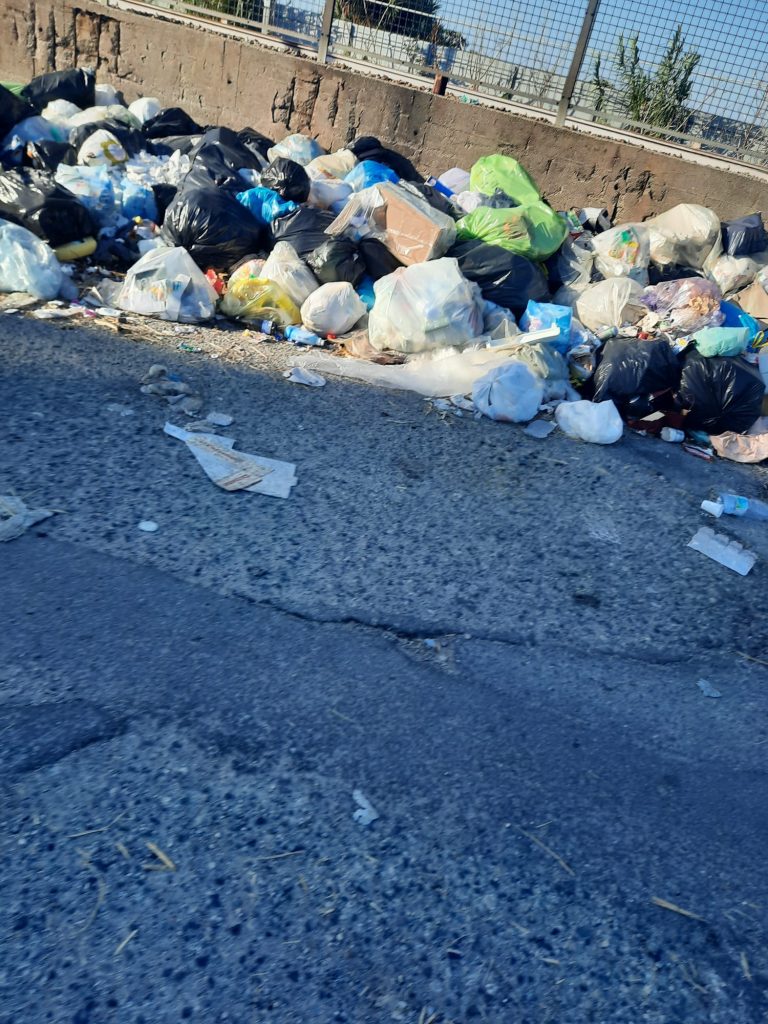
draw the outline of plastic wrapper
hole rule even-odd
[[[153,97],[142,97],[132,102],[128,107],[129,112],[143,125],[161,113],[162,106],[159,100]]]
[[[356,285],[366,272],[366,267],[355,243],[343,238],[333,238],[327,240],[309,255],[305,260],[321,283],[327,283],[343,281]]]
[[[116,166],[125,163],[128,158],[128,154],[114,134],[106,130],[101,129],[92,133],[78,151],[78,163],[90,166]]]
[[[708,357],[717,356],[734,356],[739,355],[745,351],[751,339],[751,330],[746,327],[709,327],[696,332],[692,339],[701,355]]]
[[[543,381],[524,363],[514,359],[503,365],[495,368],[475,382],[472,393],[472,400],[477,410],[491,419],[504,422],[528,422],[535,417],[542,402],[544,392]]]
[[[184,111],[179,107],[163,109],[157,114],[147,119],[143,124],[142,129],[147,139],[159,139],[169,136],[183,136],[198,135],[202,133],[202,128]]]
[[[154,249],[140,258],[129,270],[117,297],[114,301],[118,308],[134,313],[182,323],[193,323],[210,319],[214,316],[217,298],[216,293],[208,280],[183,247]]]
[[[643,226],[650,231],[650,261],[659,266],[677,264],[698,269],[709,269],[722,253],[721,226],[716,213],[710,209],[693,204],[681,204],[644,222]]]
[[[483,301],[479,289],[462,275],[455,259],[443,258],[431,262],[404,268],[376,282],[375,287],[376,302],[369,318],[369,337],[372,346],[378,350],[386,349],[408,353],[421,352],[440,348],[465,346],[483,330]]]
[[[303,166],[307,165],[316,158],[324,154],[324,150],[316,140],[300,134],[293,134],[288,136],[269,149],[267,156],[271,162],[279,158],[286,158]]]
[[[681,408],[688,410],[686,426],[692,429],[699,429],[711,434],[721,434],[729,431],[745,433],[760,415],[765,388],[760,372],[740,358],[705,357],[692,347],[686,351],[680,387],[677,398]]]
[[[0,217],[21,225],[50,244],[53,248],[95,234],[94,221],[89,212],[76,196],[59,184],[49,172],[30,169],[7,171],[0,176]]]
[[[764,251],[768,246],[768,234],[765,229],[761,214],[756,213],[735,220],[722,223],[722,242],[725,253],[731,256],[745,256]]]
[[[520,321],[520,327],[524,332],[535,331],[554,326],[558,327],[560,335],[548,343],[557,351],[564,354],[572,347],[571,338],[571,331],[573,316],[573,312],[570,307],[547,303],[540,303],[530,299]]]
[[[631,399],[640,398],[644,401],[650,396],[663,392],[671,393],[678,388],[681,374],[681,362],[677,354],[668,342],[663,340],[659,341],[619,338],[607,341],[600,353],[598,364],[592,383],[592,396],[596,402],[612,400],[625,416],[632,416],[634,409]]]
[[[301,307],[304,302],[319,286],[318,281],[288,242],[277,242],[264,265],[260,275],[262,278],[276,282],[297,306]]]
[[[297,209],[297,204],[291,201],[287,201],[271,189],[262,187],[255,187],[236,194],[236,199],[247,209],[260,224],[265,225],[271,224],[276,218],[283,216]]]
[[[284,290],[275,281],[263,278],[263,264],[259,260],[249,261],[237,268],[230,278],[226,292],[220,304],[220,311],[230,317],[242,320],[270,320],[284,326],[301,323],[300,310]]]
[[[720,307],[722,296],[720,290],[714,282],[695,277],[676,281],[671,281],[647,288],[641,296],[641,302],[652,312],[639,323],[643,329],[663,331],[677,337],[686,336],[707,326],[715,327],[723,323],[724,316]]]
[[[420,263],[440,257],[451,247],[456,237],[456,226],[452,218],[435,210],[422,198],[395,184],[383,183],[358,192],[349,201],[344,210],[328,229],[328,233],[333,236],[344,234],[356,241],[365,238],[376,238],[405,265]]]
[[[416,169],[409,159],[396,151],[382,145],[377,138],[369,136],[362,136],[347,147],[359,161],[372,160],[390,167],[400,180],[423,182],[424,178]]]
[[[619,277],[628,277],[642,284],[648,284],[648,269],[650,258],[650,238],[648,230],[642,225],[626,224],[611,229],[595,236],[592,241],[595,269],[606,278]]]
[[[113,183],[106,167],[94,167],[59,165],[55,173],[55,180],[76,197],[90,214],[93,222],[100,227],[112,225],[117,215],[116,197]],[[85,236],[81,234],[67,240]],[[89,230],[85,235],[93,233]]]
[[[198,265],[204,269],[226,270],[244,257],[258,252],[261,246],[261,229],[254,217],[227,191],[216,189],[184,189],[176,195],[166,211],[162,232],[167,242],[186,249]]]
[[[261,173],[261,185],[274,191],[284,199],[297,203],[303,203],[308,199],[310,191],[310,180],[303,166],[291,159],[279,157],[271,162]]]
[[[481,158],[473,166],[470,173],[470,190],[490,195],[499,190],[510,196],[519,206],[539,201],[541,194],[536,184],[522,165],[512,157],[496,154]]]
[[[353,286],[347,282],[337,282],[323,285],[310,295],[301,307],[301,320],[307,329],[323,336],[331,334],[337,336],[346,333],[366,314],[366,307],[354,290]]]
[[[301,258],[307,256],[327,239],[326,231],[335,221],[334,214],[311,207],[301,206],[285,216],[278,217],[270,226],[270,234],[274,242],[283,241],[289,242]]]
[[[612,400],[596,403],[583,401],[563,402],[555,409],[555,418],[558,425],[568,436],[591,443],[604,444],[611,444],[621,439],[623,432],[623,422]]]
[[[647,311],[640,300],[644,290],[638,283],[627,278],[614,278],[592,284],[580,289],[562,289],[553,297],[556,304],[573,306],[578,317],[582,324],[591,331],[598,331],[602,329],[636,323]]]
[[[61,99],[74,104],[83,109],[93,106],[95,102],[95,76],[93,71],[82,69],[69,69],[71,70],[51,72],[37,76],[22,90],[22,95],[27,99],[40,111],[52,100]]]
[[[35,116],[36,108],[24,97],[16,95],[0,84],[0,140],[11,132],[15,125],[22,121]]]
[[[41,300],[52,300],[59,294],[64,280],[64,275],[58,260],[49,246],[25,228],[0,219],[0,292],[26,292]]]
[[[524,311],[530,299],[541,300],[548,298],[547,281],[539,266],[524,257],[498,246],[490,245],[478,240],[471,240],[455,244],[449,251],[448,255],[457,259],[462,273],[470,280],[478,284],[485,299],[510,310],[519,316]]]
[[[355,165],[344,177],[345,182],[351,186],[354,191],[358,192],[379,183],[390,182],[396,183],[399,179],[396,173],[386,165],[373,160],[363,160]]]
[[[342,179],[357,165],[357,158],[349,149],[342,149],[331,153],[322,155],[315,158],[306,166],[307,175],[313,180],[322,180],[323,178]]]

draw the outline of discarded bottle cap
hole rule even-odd
[[[711,515],[717,518],[721,517],[723,513],[723,504],[718,501],[712,501],[706,500],[701,503],[701,509]]]

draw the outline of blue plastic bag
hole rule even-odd
[[[571,337],[571,331],[573,312],[571,308],[548,303],[540,303],[530,299],[520,321],[520,327],[523,332],[534,331],[554,326],[560,328],[560,336],[548,342],[554,349],[564,354],[568,352],[572,346]]]
[[[375,302],[374,281],[369,275],[364,275],[357,284],[356,289],[358,295],[365,305],[369,312],[373,307]]]
[[[376,184],[386,182],[398,183],[399,179],[398,175],[389,167],[374,160],[365,160],[357,164],[343,179],[357,192]]]
[[[239,193],[236,196],[237,201],[251,212],[255,219],[262,225],[270,224],[279,217],[298,209],[297,204],[290,200],[284,200],[278,193],[264,187],[255,187]]]
[[[152,188],[148,185],[127,180],[123,186],[121,200],[123,216],[131,220],[138,218],[158,222],[158,212],[156,200]]]
[[[720,309],[724,316],[723,327],[747,328],[750,332],[749,337],[749,343],[751,346],[757,336],[761,334],[763,330],[757,320],[734,303],[723,300],[720,304]]]

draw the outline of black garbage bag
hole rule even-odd
[[[36,108],[26,99],[16,95],[0,84],[0,141],[21,121],[36,114]]]
[[[173,152],[178,151],[185,155],[190,154],[200,140],[200,136],[194,135],[184,135],[180,136],[168,136],[151,140],[147,140],[146,147],[148,151],[154,155],[161,156],[170,156]]]
[[[306,258],[306,262],[321,283],[348,282],[354,286],[366,273],[366,265],[355,243],[345,238],[329,238],[319,246]]]
[[[240,168],[257,169],[261,166],[256,155],[241,143],[236,134],[229,129],[219,128],[206,133],[190,153],[193,158],[192,167],[182,184],[184,188],[203,188],[214,187],[227,189],[231,192],[239,192],[248,187],[239,173]]]
[[[356,140],[348,147],[359,161],[368,160],[375,160],[389,167],[403,180],[424,183],[424,177],[416,169],[411,161],[394,150],[382,146],[379,140],[374,137],[364,136]]]
[[[55,172],[56,168],[61,164],[70,165],[77,164],[77,151],[68,143],[49,140],[41,140],[27,143],[22,161],[24,166]]]
[[[460,270],[469,280],[478,284],[485,299],[510,310],[517,316],[522,315],[530,299],[541,301],[547,299],[549,294],[546,276],[538,265],[522,256],[495,245],[490,245],[479,240],[468,240],[454,245],[447,255],[458,260]]]
[[[306,202],[309,196],[310,188],[310,180],[303,166],[287,158],[279,157],[271,162],[261,173],[261,183],[263,187],[268,188],[278,193],[283,199],[301,203]]]
[[[765,229],[761,213],[756,213],[731,221],[723,222],[721,226],[723,247],[727,254],[736,257],[749,255],[753,253],[760,252],[768,248],[768,234]]]
[[[739,357],[704,357],[692,346],[685,351],[680,386],[677,397],[679,407],[689,410],[685,425],[716,435],[729,431],[741,433],[749,429],[760,415],[764,393],[764,385],[759,371]]]
[[[622,416],[630,418],[641,418],[659,408],[672,406],[672,394],[679,386],[681,375],[681,364],[679,356],[667,341],[640,340],[633,338],[618,338],[607,341],[598,357],[598,362],[590,388],[586,388],[594,402],[613,400]],[[667,396],[662,399],[651,399],[661,395]]]
[[[252,128],[246,128],[238,132],[238,138],[242,144],[254,153],[258,154],[266,160],[268,160],[268,150],[274,146],[275,142]]]
[[[204,131],[182,108],[174,107],[162,110],[156,115],[145,122],[142,131],[146,139],[159,139],[169,136],[201,135]]]
[[[151,186],[154,196],[158,212],[158,225],[162,226],[165,216],[168,207],[176,195],[178,190],[176,186],[166,183],[158,183]]]
[[[357,245],[365,264],[367,273],[374,282],[398,269],[404,265],[392,254],[380,240],[372,238],[364,238]]]
[[[82,69],[72,69],[70,70],[53,72],[37,76],[22,90],[22,95],[27,99],[40,111],[52,100],[64,100],[74,104],[84,110],[95,105],[95,75],[93,71]]]
[[[70,145],[74,147],[77,152],[92,134],[102,129],[110,132],[119,142],[129,157],[134,157],[149,148],[147,142],[140,130],[131,127],[116,119],[108,119],[101,121],[80,125],[71,130],[69,138]]]
[[[90,213],[74,194],[57,183],[49,171],[25,168],[11,170],[0,174],[0,217],[23,226],[55,248],[64,244],[94,235],[97,231]]]
[[[306,206],[302,206],[283,216],[279,217],[269,226],[272,242],[284,241],[289,242],[301,258],[305,258],[329,238],[324,232],[336,218],[333,213]]]
[[[702,276],[702,272],[697,269],[676,264],[670,264],[663,266],[658,266],[651,264],[648,269],[649,280],[649,284],[654,285],[670,281]]]
[[[254,152],[240,138],[238,134],[226,127],[218,127],[205,132],[194,148],[191,155],[194,159],[199,155],[208,153],[212,147],[217,147],[225,161],[235,173],[242,168],[261,169],[262,163]]]
[[[175,197],[165,212],[162,235],[173,244],[184,247],[203,270],[210,268],[225,271],[244,256],[260,248],[261,234],[260,226],[247,209],[240,204],[229,191],[221,189],[189,189],[185,187]]]
[[[464,215],[463,211],[459,211],[456,207],[451,204],[445,196],[432,186],[425,183],[413,182],[405,182],[403,187],[425,199],[429,205],[440,212],[449,216],[455,220],[461,219]]]

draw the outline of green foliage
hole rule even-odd
[[[391,0],[336,0],[335,17],[382,31],[399,34],[439,45],[461,48],[466,45],[466,41],[460,33],[444,28],[439,18],[439,0],[400,0],[399,4]]]

